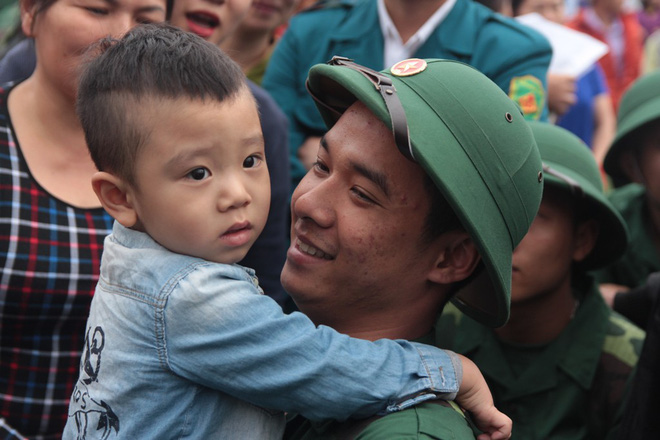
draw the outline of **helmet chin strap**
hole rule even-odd
[[[354,63],[351,59],[339,56],[334,56],[328,63],[329,65],[342,66],[350,68],[358,72],[370,81],[381,95],[389,112],[394,137],[397,147],[403,156],[416,163],[411,145],[406,115],[391,78],[379,72]],[[314,100],[325,108],[337,114],[342,113],[335,108],[329,106],[316,96],[309,86],[307,81],[306,86],[308,91]]]

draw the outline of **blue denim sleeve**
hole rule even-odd
[[[458,390],[462,376],[460,362],[454,353],[426,345],[400,340],[383,339],[373,342],[349,337],[324,326],[315,326],[305,315],[295,312],[287,316],[272,299],[264,295],[248,280],[227,279],[207,267],[192,272],[177,282],[156,325],[155,335],[163,365],[174,373],[194,382],[226,393],[262,407],[298,413],[310,419],[345,419],[350,416],[363,417],[377,413],[397,411],[431,398],[452,399]]]

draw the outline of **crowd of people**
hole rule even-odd
[[[647,439],[660,433],[660,206],[660,2],[614,0],[329,0],[14,0],[0,3],[0,439],[182,439]],[[557,49],[541,31],[523,23],[530,14],[601,43],[607,50],[575,76],[556,70]]]

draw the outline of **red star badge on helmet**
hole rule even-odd
[[[426,61],[421,59],[415,58],[400,61],[391,67],[390,71],[392,75],[402,77],[407,76],[411,76],[419,73],[425,70],[427,66]]]

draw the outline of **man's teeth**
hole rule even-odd
[[[305,253],[315,257],[322,258],[327,260],[331,260],[332,258],[331,256],[318,249],[308,245],[298,240],[297,242],[300,250]]]

